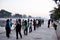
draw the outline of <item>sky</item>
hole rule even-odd
[[[7,10],[8,11],[13,13],[14,14],[18,13],[24,15],[22,14],[30,15],[36,17],[36,16],[40,17],[38,16],[42,17],[49,18],[50,12],[49,11],[53,10],[53,9],[56,5],[53,0],[0,0],[0,10],[3,9]]]

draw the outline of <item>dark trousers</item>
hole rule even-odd
[[[24,35],[28,35],[28,28],[25,28],[24,31]]]
[[[36,30],[36,25],[34,25],[34,30]]]
[[[29,32],[30,34],[32,31],[32,27],[30,25]]]
[[[57,25],[55,23],[54,26],[53,26],[56,31],[57,29]]]
[[[50,25],[51,24],[48,24],[48,29]]]
[[[55,30],[57,30],[57,27],[54,27]]]
[[[11,29],[9,28],[7,28],[6,31],[6,35],[9,39],[10,36],[10,33]]]
[[[18,39],[18,34],[19,32],[21,39],[22,37],[22,35],[20,30],[16,30],[16,39]]]

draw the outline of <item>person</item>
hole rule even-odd
[[[24,18],[22,21],[22,29],[24,29]]]
[[[22,38],[21,29],[21,19],[17,19],[19,20],[16,20],[16,28],[15,26],[16,30],[16,39],[18,39],[18,33],[19,33],[21,38]]]
[[[38,29],[39,24],[38,26],[38,19],[36,19],[36,26]]]
[[[32,20],[30,20],[30,22],[29,33],[33,32],[32,31]]]
[[[34,18],[33,22],[34,30],[36,30],[36,20]]]
[[[29,26],[29,20],[31,19],[28,19],[28,28]]]
[[[54,22],[53,26],[55,30],[57,30],[57,26]]]
[[[25,20],[24,23],[24,35],[28,35],[28,27],[27,20]]]
[[[9,24],[9,19],[7,19],[5,28],[6,32],[6,35],[9,39],[10,35],[10,31],[11,31]]]
[[[9,24],[11,28],[12,26],[13,22],[12,24],[12,19],[10,19]]]
[[[38,23],[41,28],[41,19],[40,20],[39,18]]]
[[[51,23],[55,30],[57,30],[57,26],[53,20],[51,20]]]
[[[50,26],[50,18],[48,21],[48,29]]]
[[[54,27],[53,26],[54,23],[52,19],[50,21],[50,27]]]
[[[12,24],[12,19],[10,19],[9,22],[10,30],[11,28],[13,23]],[[11,34],[11,29],[10,31]]]

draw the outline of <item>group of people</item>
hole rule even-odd
[[[57,24],[53,21],[55,20],[49,19],[48,22],[48,28],[53,27],[56,31],[57,29]]]
[[[20,34],[21,39],[22,37],[21,30],[23,27],[24,31],[24,35],[28,35],[28,27],[29,29],[29,33],[33,32],[32,31],[32,25],[35,31],[37,27],[36,26],[37,22],[36,24],[36,19],[31,20],[33,19],[29,20],[31,19],[26,20],[22,19],[24,20],[18,19],[16,19],[16,23],[12,23],[12,19],[7,19],[6,22],[6,26],[5,27],[6,31],[6,35],[9,39],[11,31],[11,28],[13,24],[16,25],[14,29],[16,30],[16,39],[18,39],[18,34]],[[38,20],[38,25],[41,26],[41,20]]]
[[[39,20],[35,19],[31,20],[33,19],[23,20],[25,19],[21,20],[23,19],[16,19],[16,23],[12,23],[12,19],[7,19],[6,22],[6,26],[5,27],[6,31],[6,35],[9,39],[11,31],[11,28],[13,24],[16,25],[14,29],[15,29],[16,33],[16,39],[18,39],[18,34],[20,34],[21,39],[22,37],[21,30],[23,27],[24,31],[24,35],[28,35],[28,27],[29,29],[29,33],[33,32],[32,31],[32,27],[33,27],[35,31],[38,25],[38,27],[41,27],[41,24],[44,23],[44,20],[38,19]],[[53,20],[49,19],[48,22],[48,28],[53,27],[54,27],[55,30],[57,30],[57,26]]]
[[[6,35],[9,39],[10,36],[9,36],[11,32],[12,23],[12,19],[9,20],[8,18],[6,21],[5,30],[6,28]]]

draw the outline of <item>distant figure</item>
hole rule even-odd
[[[38,19],[34,20],[36,21],[36,26],[38,29],[39,24],[38,26]]]
[[[6,30],[6,35],[9,39],[10,36],[10,33],[11,29],[9,25],[9,19],[7,19],[5,28]]]
[[[54,21],[52,20],[50,20],[50,27],[53,27]]]
[[[39,18],[38,23],[41,28],[41,19],[40,20]]]
[[[48,21],[48,29],[50,26],[50,18]]]
[[[32,31],[32,20],[30,20],[29,32],[30,34]]]
[[[24,35],[28,35],[28,24],[26,19],[24,22]]]
[[[22,27],[24,30],[24,18],[22,21]]]
[[[18,39],[18,33],[19,33],[21,38],[22,38],[21,29],[21,19],[17,19],[19,20],[16,20],[16,39]]]
[[[33,22],[34,30],[36,30],[36,20],[34,18]]]
[[[57,30],[57,26],[53,20],[51,20],[51,23],[55,30]]]
[[[29,18],[28,20],[28,28],[29,26]]]
[[[53,26],[55,30],[57,30],[57,26],[54,22]]]

